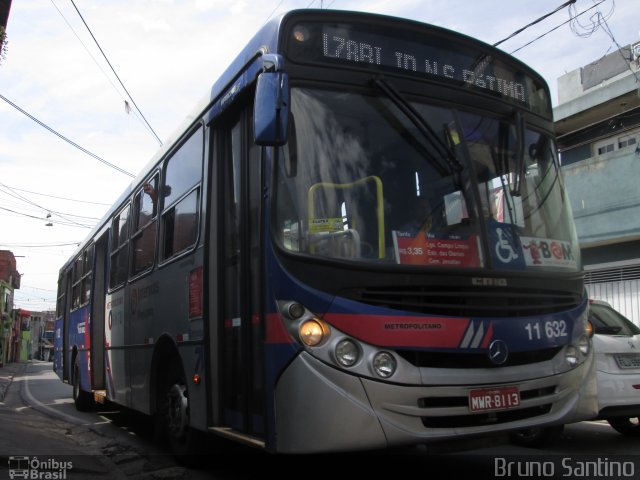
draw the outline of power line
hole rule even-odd
[[[47,212],[48,212],[47,218],[49,218],[53,212],[55,214],[64,220],[68,222],[74,223],[80,226],[86,226],[75,222],[76,221],[67,217],[72,216],[79,218],[83,218],[98,221],[98,218],[91,217],[87,217],[71,214],[67,216],[63,215],[61,212],[57,212],[46,208],[32,201],[18,193],[11,190],[11,188],[7,187],[4,183],[0,182],[0,186],[8,190],[8,192],[1,190],[2,192],[29,204]]]
[[[44,128],[81,151],[86,154],[108,166],[130,177],[134,178],[136,176],[131,173],[105,160],[74,142],[36,118],[2,95],[0,93],[0,99],[1,99],[26,116]]]
[[[581,15],[576,15],[575,6],[569,7],[570,18],[571,22],[570,27],[574,34],[581,38],[588,38],[600,28],[601,24],[601,18],[606,20],[612,16],[615,9],[615,1],[612,0],[612,5],[610,10],[604,17],[599,10],[594,15],[590,17],[590,24],[584,25],[577,19]],[[599,2],[594,4],[592,8],[598,6],[606,0],[600,0]]]
[[[85,228],[93,228],[89,225],[82,225],[75,222],[63,222],[55,220],[48,218],[31,215],[3,207],[0,207],[0,210],[4,210],[13,213],[26,217],[35,219],[45,221],[62,225],[69,226]]]
[[[46,289],[41,288],[37,287],[33,287],[25,285],[21,285],[21,290],[26,288],[29,289],[37,290],[49,292],[56,293],[56,290]]]
[[[25,203],[31,206],[36,207],[38,212],[44,211],[50,214],[56,214],[65,220],[72,221],[71,219],[65,217],[72,217],[78,219],[98,221],[100,218],[89,216],[61,212],[47,208],[35,203],[16,193],[11,191],[11,189],[0,182],[0,192],[17,200],[22,203],[11,202],[10,200],[8,203],[21,208],[25,208],[23,204]],[[6,188],[10,191],[6,191],[1,188]]]
[[[123,83],[109,60],[86,22],[84,18],[75,4],[74,0],[71,0],[71,2],[82,21],[87,29],[108,65],[125,92],[137,110],[140,114],[142,118],[161,146],[164,145],[163,144],[159,137],[151,126],[131,95]]]
[[[551,12],[546,14],[512,33],[512,34],[497,42],[492,45],[495,47],[506,41],[519,34],[528,28],[538,23],[552,15],[556,13],[560,10],[576,2],[576,0],[569,0]]]
[[[529,42],[510,52],[510,54],[513,54],[549,34],[570,22],[572,22],[578,17],[595,8],[606,0],[602,0],[601,2],[592,6],[576,15],[572,16],[566,21],[562,23],[542,34],[537,37]]]
[[[110,206],[111,204],[99,202],[95,202],[82,200],[63,197],[47,194],[36,192],[31,191],[14,187],[11,187],[7,185],[4,185],[5,187],[15,191],[19,191],[36,195],[68,201],[80,203],[92,204],[96,205],[105,206]]]
[[[619,44],[613,34],[607,22],[605,17],[599,12],[597,11],[598,21],[604,32],[609,36],[612,41],[617,47],[620,55],[627,66],[636,79],[636,83],[640,82],[637,72],[632,69],[629,61],[622,52],[623,48]]]
[[[103,74],[114,90],[126,105],[127,102],[125,98],[99,63],[82,40],[73,27],[66,18],[62,12],[57,6],[54,1],[55,0],[50,0],[53,5],[60,15],[66,24],[83,47],[95,64]],[[133,110],[134,115],[142,124],[146,128],[144,129],[148,129],[147,125],[145,124],[143,120],[137,112]],[[128,109],[126,113],[129,113]]]
[[[264,25],[268,22],[284,1],[285,0],[280,0],[279,2],[273,10],[265,20],[263,24]]]
[[[0,246],[11,248],[47,248],[51,247],[72,246],[78,246],[81,242],[76,241],[72,242],[48,243],[37,244],[9,243],[0,243]]]

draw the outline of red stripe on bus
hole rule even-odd
[[[266,344],[291,344],[293,341],[289,333],[285,327],[279,313],[271,313],[266,315]]]
[[[414,317],[352,314],[327,314],[323,319],[343,332],[360,340],[377,346],[402,347],[453,348],[458,348],[461,339],[470,321],[468,318]]]
[[[493,336],[493,323],[491,322],[482,342],[481,347],[485,349],[489,347],[489,344]]]

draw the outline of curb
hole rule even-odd
[[[22,374],[26,369],[28,363],[19,363],[17,364],[13,363],[9,366],[5,366],[2,370],[14,370],[8,373],[7,379],[9,380],[0,383],[0,402],[4,402],[7,393],[16,375]],[[13,369],[13,365],[17,365],[15,369]]]

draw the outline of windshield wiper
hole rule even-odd
[[[511,191],[511,196],[521,196],[522,179],[525,174],[524,168],[525,164],[524,158],[525,142],[525,134],[524,117],[521,110],[516,110],[515,115],[517,142],[515,165],[515,178],[513,183],[513,187]]]
[[[463,166],[456,157],[454,151],[444,142],[416,109],[391,85],[383,78],[379,76],[373,79],[373,82],[386,96],[397,107],[425,138],[444,160],[444,169],[451,174],[458,174],[463,170]]]

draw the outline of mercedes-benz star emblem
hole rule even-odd
[[[491,362],[495,365],[501,365],[505,363],[508,357],[509,353],[507,345],[504,341],[500,340],[495,340],[491,342],[489,347],[489,351],[488,355]]]

